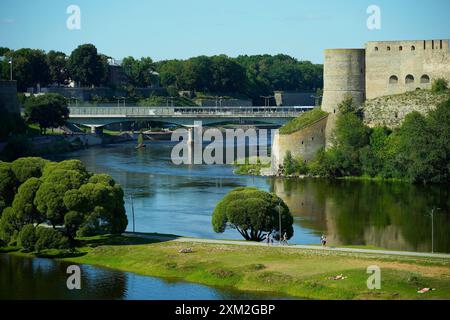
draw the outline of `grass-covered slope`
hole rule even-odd
[[[85,263],[150,276],[181,280],[218,287],[227,287],[245,291],[270,292],[275,296],[320,299],[450,299],[450,268],[449,261],[444,259],[356,253],[333,252],[282,247],[248,246],[225,244],[212,244],[193,242],[160,241],[134,237],[116,236],[98,236],[81,239],[80,245],[74,253],[51,250],[41,253],[40,257],[57,258],[76,263]],[[376,265],[382,270],[381,289],[372,291],[367,288],[367,266]],[[416,291],[425,287],[431,287],[437,290],[421,295]],[[335,280],[329,279],[342,273],[344,280]],[[32,254],[15,251],[13,254],[32,256]],[[3,253],[18,250],[13,248],[4,248]],[[192,253],[180,253],[185,248],[191,248]]]
[[[284,135],[293,133],[310,125],[314,123],[328,115],[327,113],[323,111],[319,108],[315,108],[312,110],[302,114],[298,117],[285,124],[284,126],[280,128],[279,132]]]

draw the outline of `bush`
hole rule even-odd
[[[37,240],[35,227],[33,225],[29,224],[23,227],[19,233],[18,238],[19,242],[18,243],[24,250],[29,251],[34,251],[35,245]]]
[[[69,247],[69,243],[68,238],[63,236],[61,233],[54,229],[46,227],[36,227],[36,236],[35,251],[39,252],[45,249],[65,249]]]
[[[434,80],[432,84],[432,88],[431,90],[436,93],[446,91],[448,88],[448,82],[447,80],[443,78],[439,78],[439,79]]]
[[[303,175],[308,173],[309,171],[308,167],[305,161],[299,156],[295,157],[296,158],[293,157],[291,152],[287,150],[286,156],[283,161],[283,172],[284,174],[289,176],[294,174],[299,175]]]

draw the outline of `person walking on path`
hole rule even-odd
[[[321,240],[322,246],[326,246],[327,242],[327,239],[325,235],[324,234],[321,236]]]
[[[289,245],[288,243],[288,239],[286,231],[283,235],[282,242],[283,244],[288,245]]]
[[[269,246],[270,244],[270,236],[268,232],[265,237],[266,244]]]

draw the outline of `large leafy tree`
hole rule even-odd
[[[42,183],[39,179],[34,177],[29,179],[20,186],[12,204],[12,208],[17,218],[25,224],[38,224],[44,221],[44,217],[37,209],[34,201],[36,194]]]
[[[0,220],[0,240],[4,243],[18,243],[24,245],[23,240],[27,241],[26,247],[30,250],[41,250],[47,248],[56,248],[65,247],[67,243],[74,245],[76,236],[103,234],[119,234],[125,231],[128,222],[125,211],[122,188],[109,176],[105,174],[91,175],[80,160],[68,160],[57,163],[48,161],[38,158],[27,158],[14,161],[14,172],[11,168],[11,164],[0,162],[0,183],[1,207],[3,214]],[[26,179],[20,186],[16,194],[17,182],[15,171],[21,179]],[[44,222],[54,227],[52,231],[47,228],[34,227]],[[37,163],[28,170],[23,167],[33,161]]]
[[[68,61],[68,68],[71,79],[79,83],[83,86],[99,86],[104,82],[108,72],[108,68],[105,57],[99,54],[95,46],[91,44],[85,44],[79,46],[72,52]]]
[[[34,177],[37,178],[41,177],[45,166],[50,161],[37,157],[28,157],[24,158],[20,158],[11,163],[11,168],[16,178],[20,184],[24,183],[29,179]]]
[[[18,182],[11,167],[10,163],[0,161],[0,216],[2,211],[2,210],[8,206],[10,206],[14,198],[15,193],[18,185]]]
[[[47,61],[49,68],[50,78],[50,82],[54,83],[58,85],[64,85],[68,83],[69,79],[69,75],[67,67],[67,57],[65,53],[51,50],[47,54]]]
[[[211,78],[212,76],[211,90],[217,92],[231,92],[236,93],[245,91],[243,85],[246,80],[246,76],[245,69],[239,64],[233,60],[223,55],[218,56],[211,57],[211,67],[212,71]]]
[[[44,94],[46,95],[33,96],[28,99],[25,104],[25,115],[28,122],[32,123],[36,123],[40,126],[41,134],[46,134],[46,130],[49,128],[57,128],[63,125],[68,118],[69,112],[66,99],[62,96],[58,94]]]
[[[132,57],[128,57],[123,59],[122,64],[123,69],[129,80],[131,85],[138,87],[148,87],[152,85],[156,80],[154,73],[154,65],[152,59],[149,57],[143,57],[139,60],[135,59]]]
[[[237,188],[226,195],[217,205],[213,213],[212,224],[215,232],[222,233],[228,228],[236,229],[246,240],[253,241],[262,241],[265,235],[274,233],[277,237],[280,229],[279,221],[281,216],[281,230],[282,234],[286,233],[289,239],[293,236],[293,218],[286,204],[278,197],[274,194],[259,190],[256,188]]]
[[[10,73],[9,58],[13,58],[13,78],[17,81],[19,90],[24,91],[30,87],[34,87],[39,84],[43,86],[49,83],[50,79],[50,74],[45,51],[26,48],[15,51],[9,51],[5,53],[6,58],[2,64],[2,76],[5,80],[10,78],[9,71]]]

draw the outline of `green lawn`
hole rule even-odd
[[[62,254],[57,251],[49,251],[40,255],[46,257],[61,258],[68,261],[97,265],[145,275],[166,278],[172,278],[219,287],[230,287],[241,290],[274,292],[278,295],[318,299],[450,299],[450,261],[442,259],[333,252],[325,252],[318,250],[302,250],[285,247],[262,247],[231,245],[223,245],[167,241],[161,242],[136,238],[104,236],[83,239],[81,246],[75,253]],[[365,282],[369,276],[366,272],[367,266],[376,265],[381,268],[382,286],[381,290],[368,290]],[[425,294],[418,294],[417,290],[424,287],[433,287],[435,291]],[[335,281],[328,278],[341,274],[347,276],[345,280]],[[179,250],[192,247],[193,253],[182,254]]]

